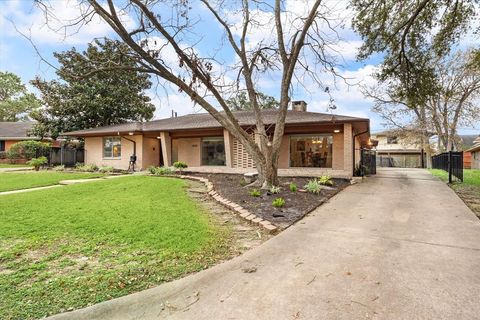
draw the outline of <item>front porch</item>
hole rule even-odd
[[[324,175],[328,175],[337,178],[351,179],[352,173],[348,171],[342,170],[335,170],[327,168],[286,168],[282,169],[278,169],[278,175],[288,177],[318,177]],[[196,167],[188,167],[185,171],[197,173],[211,173],[234,174],[242,174],[256,172],[258,171],[254,168],[232,168],[224,166],[200,166]]]

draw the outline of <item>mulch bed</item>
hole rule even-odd
[[[279,177],[281,192],[277,194],[268,195],[266,190],[261,190],[263,194],[259,197],[254,197],[249,194],[250,189],[242,185],[243,175],[237,174],[217,174],[195,173],[187,173],[190,175],[201,176],[209,179],[214,185],[214,189],[223,197],[240,205],[249,211],[279,227],[286,228],[297,221],[330,198],[351,183],[347,180],[343,179],[332,179],[335,183],[333,188],[324,189],[319,195],[303,192],[291,192],[289,188],[289,183],[295,183],[300,190],[312,178],[294,177]],[[283,198],[287,204],[282,208],[276,208],[272,205],[272,201],[279,197]]]

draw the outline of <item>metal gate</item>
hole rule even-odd
[[[463,152],[457,152],[451,151],[432,156],[432,168],[436,169],[440,169],[448,172],[448,178],[450,184],[455,180],[463,182]]]
[[[376,151],[368,149],[361,149],[361,157],[360,162],[362,170],[362,175],[367,175],[376,174]]]

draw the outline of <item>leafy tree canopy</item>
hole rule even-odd
[[[246,91],[239,91],[235,96],[227,100],[226,102],[228,106],[232,111],[253,110],[253,106],[251,104]],[[260,109],[279,109],[279,103],[274,97],[266,95],[262,93],[257,93],[257,98]]]
[[[89,45],[86,51],[79,52],[74,48],[68,51],[54,54],[60,65],[57,74],[60,80],[47,81],[37,78],[31,82],[41,93],[45,108],[32,113],[31,117],[39,122],[33,132],[41,137],[48,133],[54,138],[63,132],[123,123],[127,121],[143,121],[151,119],[155,110],[150,98],[145,95],[145,90],[151,87],[148,74],[136,70],[136,60],[132,58],[130,48],[121,42],[106,39],[102,41],[97,40]],[[113,66],[123,65],[126,69],[118,69]]]
[[[9,121],[13,122],[21,120],[25,120],[28,118],[27,114],[40,106],[40,102],[33,94],[28,92],[25,86],[17,75],[9,72],[0,72],[0,121]]]
[[[480,13],[479,0],[406,0],[402,1],[392,0],[351,0],[352,8],[357,12],[353,22],[353,27],[361,36],[364,42],[359,51],[358,58],[363,60],[377,53],[382,53],[384,59],[377,77],[381,81],[399,80],[401,85],[398,89],[399,98],[413,105],[424,103],[430,95],[434,95],[437,89],[433,84],[435,70],[430,61],[444,57],[449,54],[451,49],[469,29]]]

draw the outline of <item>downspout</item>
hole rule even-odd
[[[366,130],[366,131],[358,133],[353,135],[353,140],[352,147],[353,145],[353,150],[352,154],[353,158],[353,176],[355,175],[355,144],[355,139],[356,137],[369,132],[369,130]]]

